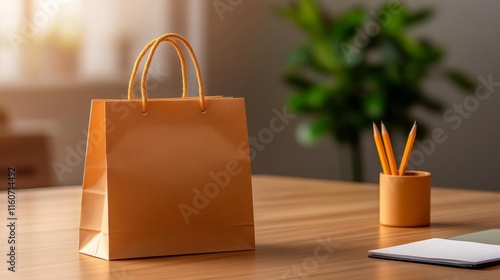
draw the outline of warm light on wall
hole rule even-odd
[[[94,0],[22,0],[18,1],[0,0],[0,75],[0,80],[3,84],[48,83],[52,84],[77,80],[115,80],[123,76],[124,69],[129,69],[130,60],[135,59],[128,54],[135,42],[143,44],[142,37],[151,38],[166,31],[166,20],[172,11],[166,8],[165,1],[130,1],[124,2],[117,0],[100,1]]]
[[[25,0],[23,1],[4,1],[0,2],[2,14],[0,21],[0,29],[3,35],[0,47],[1,57],[7,61],[0,71],[2,80],[10,80],[22,77],[28,77],[32,79],[46,78],[49,73],[52,77],[63,76],[73,76],[77,70],[77,60],[81,34],[81,20],[79,16],[81,8],[80,0]]]

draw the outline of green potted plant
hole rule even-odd
[[[423,83],[431,77],[439,77],[449,81],[468,93],[476,87],[473,82],[460,71],[438,67],[444,55],[443,49],[424,38],[415,38],[408,33],[408,29],[431,18],[433,14],[432,9],[427,9],[411,12],[400,3],[386,4],[376,11],[370,11],[360,7],[354,7],[335,17],[330,15],[314,0],[296,0],[286,7],[281,7],[277,10],[285,18],[295,24],[306,36],[306,40],[290,52],[285,75],[286,82],[294,88],[294,92],[287,97],[287,106],[296,113],[308,115],[312,118],[312,122],[302,126],[302,133],[308,140],[316,140],[328,133],[332,134],[338,143],[350,153],[352,174],[351,180],[362,181],[362,168],[360,139],[363,132],[372,128],[372,122],[383,120],[392,129],[402,129],[408,132],[415,119],[411,114],[413,107],[420,107],[431,112],[441,112],[443,105],[426,92]],[[424,124],[419,123],[418,137],[424,136],[426,130]]]

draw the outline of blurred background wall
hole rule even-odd
[[[208,93],[246,97],[249,137],[254,138],[252,167],[254,174],[273,174],[334,179],[343,179],[348,159],[329,136],[312,147],[302,147],[296,140],[296,129],[306,118],[299,116],[285,116],[284,99],[292,90],[282,81],[287,53],[306,38],[276,13],[274,8],[291,2],[261,0],[119,1],[37,0],[7,1],[0,1],[0,110],[1,160],[0,172],[13,163],[24,168],[25,175],[19,174],[18,180],[32,186],[80,184],[82,180],[86,136],[91,98],[125,98],[129,74],[136,56],[149,40],[166,32],[178,32],[189,39],[201,60]],[[440,114],[430,115],[417,111],[418,120],[445,131],[448,140],[434,148],[416,168],[432,172],[434,185],[452,187],[500,190],[500,149],[496,146],[500,139],[499,111],[500,103],[500,87],[493,87],[492,95],[465,118],[456,130]],[[442,1],[403,1],[409,9],[432,6],[437,14],[432,20],[412,31],[415,36],[428,36],[446,49],[445,65],[465,69],[479,86],[478,76],[500,82],[500,62],[496,57],[500,44],[496,28],[500,22],[496,12],[500,7],[500,2],[492,0],[470,1]],[[163,47],[157,52],[149,80],[151,96],[180,96],[181,87],[178,60],[171,48]],[[365,181],[376,182],[380,167],[371,134],[367,133],[362,140]],[[449,108],[463,103],[466,96],[450,85],[436,80],[424,85]],[[320,1],[331,14],[339,14],[353,5],[362,5],[374,10],[385,1]],[[283,118],[284,128],[267,135],[264,142],[259,140],[259,133],[269,128],[271,119]],[[406,133],[393,135],[394,150],[403,151]],[[191,74],[191,88],[196,88],[194,78]]]
[[[284,5],[290,1],[244,1],[232,11],[224,13],[223,18],[211,12],[209,39],[210,61],[209,66],[210,88],[246,97],[249,120],[249,134],[256,137],[260,130],[267,127],[274,114],[273,108],[282,111],[284,97],[292,91],[283,82],[284,62],[290,49],[306,39],[296,29],[273,12],[273,7]],[[496,121],[499,117],[500,96],[498,88],[487,101],[482,102],[476,110],[455,130],[444,120],[442,114],[431,115],[419,114],[419,120],[428,123],[430,130],[441,127],[448,137],[445,143],[437,144],[417,169],[430,171],[433,175],[433,184],[441,186],[500,190],[500,148],[496,147],[500,139],[500,124]],[[500,37],[495,35],[499,20],[495,12],[500,6],[499,1],[403,1],[410,10],[429,6],[435,8],[437,15],[428,23],[412,31],[415,35],[429,37],[446,49],[445,65],[465,69],[472,78],[492,76],[494,81],[500,81],[500,61],[495,58],[500,46]],[[305,119],[297,116],[286,129],[274,135],[274,140],[259,151],[252,163],[254,173],[262,173],[323,178],[341,179],[342,165],[348,163],[340,150],[336,150],[332,137],[321,140],[316,146],[308,148],[302,147],[294,140],[297,126]],[[363,160],[365,164],[365,181],[377,182],[380,166],[371,132],[363,138]],[[456,88],[438,81],[431,81],[426,87],[446,104],[445,109],[453,108],[453,104],[462,104],[466,95],[459,93]],[[374,10],[386,1],[323,1],[323,6],[334,14],[338,14],[354,5],[364,5]],[[395,151],[403,151],[406,132],[394,141]]]

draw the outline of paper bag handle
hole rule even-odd
[[[199,91],[200,107],[202,114],[206,113],[206,104],[205,100],[204,87],[199,64],[196,56],[190,44],[185,38],[178,34],[173,33],[169,33],[159,37],[152,45],[151,50],[144,66],[141,82],[141,88],[143,108],[143,114],[147,114],[148,111],[146,83],[147,75],[150,64],[155,51],[158,46],[162,41],[166,41],[170,38],[176,39],[182,42],[189,52],[195,68],[198,81]]]
[[[188,91],[187,70],[185,56],[181,48],[177,42],[173,39],[168,38],[166,41],[173,45],[177,52],[178,56],[180,59],[182,75],[183,87],[183,92],[182,96],[183,98],[188,96]],[[140,53],[137,58],[134,64],[133,70],[129,81],[128,94],[128,100],[134,100],[133,90],[138,69],[139,66],[144,56],[154,43],[158,39],[156,39],[149,42]]]
[[[169,33],[159,37],[153,41],[151,46],[151,50],[145,63],[141,81],[142,106],[142,110],[143,114],[147,114],[148,110],[148,107],[146,83],[147,75],[154,53],[156,49],[161,42],[166,41],[170,42],[171,38],[178,40],[183,43],[189,52],[195,68],[198,81],[199,91],[200,107],[202,114],[206,113],[206,104],[204,91],[204,87],[199,64],[196,56],[190,44],[185,38],[180,35],[173,33]],[[146,47],[146,53],[149,47]],[[129,100],[130,98],[130,91],[129,93]]]

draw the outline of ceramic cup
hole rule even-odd
[[[387,226],[402,227],[421,227],[430,225],[431,175],[429,172],[419,171],[408,171],[402,176],[380,174],[379,189],[380,193],[379,202],[379,220],[380,224]]]

